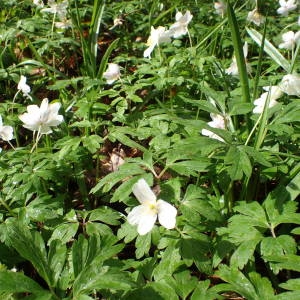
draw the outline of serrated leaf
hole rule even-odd
[[[53,285],[56,286],[58,280],[59,280],[60,276],[65,264],[66,259],[67,251],[66,245],[57,240],[50,242],[50,245],[48,253],[48,262],[53,275],[52,277],[53,281]]]
[[[106,206],[102,206],[102,207],[92,210],[92,211],[89,217],[89,221],[99,221],[103,222],[107,224],[114,225],[118,225],[121,223],[117,220],[121,218],[121,217],[120,213],[116,211],[111,208]]]
[[[37,271],[42,278],[46,281],[49,286],[53,286],[52,285],[51,271],[47,260],[47,256],[45,246],[42,238],[39,232],[31,233],[28,228],[21,224],[16,223],[12,223],[7,226],[8,232],[8,238],[12,246],[18,251],[21,256],[30,261]]]
[[[232,255],[230,260],[230,264],[234,267],[241,269],[245,266],[252,257],[254,253],[256,247],[259,242],[261,241],[262,237],[259,235],[252,239],[248,240],[241,243],[236,250]]]
[[[300,291],[300,278],[296,278],[298,279],[291,279],[284,283],[281,283],[279,286],[287,290],[298,291]]]
[[[160,282],[151,282],[141,288],[133,290],[126,294],[126,295],[123,300],[155,300],[153,299],[162,300],[167,299],[178,300],[179,298],[176,294],[173,288],[171,287],[166,283],[162,281]]]
[[[153,274],[155,281],[159,282],[161,279],[162,281],[165,276],[171,276],[180,265],[184,264],[180,257],[179,250],[180,249],[168,246],[165,250],[162,255],[161,261],[159,263],[153,271]]]
[[[248,300],[260,300],[257,295],[254,287],[249,280],[245,277],[243,273],[237,269],[232,267],[230,269],[228,266],[224,265],[220,265],[217,274],[221,279],[230,284],[228,287],[228,291],[234,291],[238,293],[244,297]]]
[[[2,292],[15,293],[23,293],[28,292],[36,294],[37,293],[46,293],[46,291],[41,287],[33,280],[21,273],[3,270],[1,271],[0,272],[0,293]]]
[[[284,269],[291,270],[295,271],[300,272],[300,256],[299,256],[292,254],[288,254],[284,255],[272,255],[266,256],[265,254],[265,259],[273,264],[280,269]]]
[[[64,244],[68,242],[76,235],[79,225],[78,221],[73,223],[63,223],[58,225],[53,232],[50,239],[48,241],[48,246],[54,240],[58,239],[59,240]]]
[[[90,193],[97,193],[101,188],[105,192],[109,192],[112,187],[120,181],[131,176],[142,174],[144,173],[144,170],[137,165],[135,164],[128,163],[120,166],[118,170],[114,172],[109,174],[99,181],[96,186],[91,189]]]
[[[141,236],[140,234],[137,238],[135,244],[136,248],[135,255],[136,253],[136,258],[139,259],[143,257],[143,256],[148,254],[151,244],[151,233],[148,233],[148,234]]]
[[[92,154],[96,152],[100,147],[100,145],[103,141],[103,140],[100,136],[96,135],[89,135],[91,136],[83,137],[82,136],[82,140],[81,138],[84,147],[88,149]]]
[[[191,297],[191,300],[211,300],[222,299],[224,298],[217,293],[217,292],[212,289],[209,289],[210,283],[209,279],[204,281],[200,281],[197,286]]]

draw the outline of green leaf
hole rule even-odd
[[[251,176],[252,170],[252,166],[247,154],[246,153],[243,149],[244,148],[240,147],[231,146],[225,158],[225,164],[229,165],[231,166],[227,167],[227,172],[229,173],[231,180],[235,181],[236,180],[241,180],[243,176],[243,172],[248,178]]]
[[[281,54],[277,49],[277,48],[272,45],[267,39],[265,39],[264,44],[264,50],[273,60],[276,63],[283,68],[286,72],[290,72],[290,68],[291,68],[290,64]],[[253,40],[255,42],[260,46],[262,45],[262,35],[254,29],[252,27],[251,29],[246,27],[246,30],[250,36]]]
[[[251,282],[254,286],[256,290],[257,295],[257,299],[261,300],[262,299],[266,299],[270,300],[275,299],[274,292],[271,282],[270,283],[269,279],[262,277],[258,273],[254,272],[250,272],[249,274],[249,278]]]
[[[295,271],[300,272],[300,256],[299,256],[292,254],[288,254],[284,255],[275,255],[265,256],[265,259],[270,262],[274,264],[277,268],[282,269],[292,270]]]
[[[21,256],[30,261],[41,277],[46,281],[49,286],[52,286],[52,276],[49,264],[48,264],[46,251],[43,239],[39,232],[35,232],[31,233],[27,227],[22,224],[16,223],[11,223],[7,225],[8,233],[8,238],[12,246],[18,251]]]
[[[224,265],[219,265],[219,271],[218,269],[217,274],[221,279],[230,284],[228,287],[228,291],[234,291],[238,293],[244,297],[248,300],[261,300],[256,293],[255,287],[251,284],[251,283],[244,275],[244,274],[237,269],[232,267],[230,269],[228,266]]]
[[[37,294],[42,293],[46,293],[46,291],[41,287],[33,280],[21,273],[3,270],[1,270],[0,273],[0,293],[2,292],[15,293],[23,293],[27,292]]]
[[[190,176],[190,175],[197,176],[197,173],[208,171],[208,167],[212,164],[209,160],[210,159],[202,158],[197,160],[186,160],[178,162],[172,163],[169,167],[181,175]]]
[[[48,255],[48,262],[53,275],[53,285],[56,286],[58,279],[59,281],[60,276],[65,264],[66,259],[67,251],[66,245],[60,241],[56,240],[55,240],[50,243],[50,245]]]
[[[118,225],[121,223],[117,220],[121,218],[121,217],[120,213],[116,211],[111,208],[106,206],[102,206],[102,207],[96,209],[92,211],[89,217],[89,221],[93,222],[94,221],[99,221],[103,222],[107,224],[114,225]]]
[[[120,181],[131,176],[142,174],[144,173],[144,170],[137,165],[135,164],[128,163],[120,166],[118,170],[114,172],[109,174],[99,181],[96,186],[91,189],[90,193],[96,194],[101,188],[105,192],[109,192],[112,187]]]
[[[300,291],[300,278],[296,278],[298,279],[291,279],[284,283],[281,283],[279,286],[287,290],[298,291]]]
[[[246,241],[243,241],[238,247],[231,257],[230,262],[230,264],[234,267],[241,269],[247,264],[250,259],[252,259],[255,249],[257,245],[261,240],[262,239],[261,235],[256,235],[258,236],[254,236],[254,238]]]
[[[148,233],[148,234],[141,236],[139,235],[136,240],[135,244],[136,248],[135,255],[136,253],[136,258],[139,259],[143,257],[143,256],[148,254],[151,244],[151,233]]]
[[[223,299],[223,297],[221,296],[216,292],[212,289],[209,289],[210,283],[209,279],[204,281],[199,281],[197,286],[191,297],[191,300],[210,300]]]
[[[166,248],[166,250],[162,253],[162,257],[161,260],[154,270],[153,269],[153,274],[155,281],[159,282],[161,279],[162,281],[165,276],[171,276],[175,272],[178,267],[184,264],[179,253],[179,249],[170,246]]]
[[[59,240],[64,244],[68,242],[76,235],[79,225],[78,221],[73,223],[63,223],[58,225],[53,232],[48,242],[48,246],[54,240]]]
[[[197,285],[198,281],[196,277],[190,275],[190,271],[186,270],[181,272],[175,273],[173,274],[174,279],[170,277],[171,278],[166,278],[165,280],[176,292],[180,297],[180,299],[187,299],[188,295],[194,290]]]
[[[260,247],[262,256],[265,261],[268,261],[268,257],[285,255],[286,254],[296,254],[297,245],[295,241],[291,236],[287,235],[282,235],[276,238],[272,237],[267,237],[262,240]],[[270,263],[270,267],[276,275],[280,270],[279,266],[275,263]]]
[[[242,89],[242,96],[243,102],[248,103],[250,103],[250,95],[249,88],[248,77],[245,58],[244,59],[243,47],[240,34],[239,31],[239,26],[236,19],[235,13],[229,1],[227,0],[228,21],[231,32],[232,41],[234,49],[234,55],[235,55],[239,73],[240,82]]]
[[[124,300],[142,300],[140,299],[147,300],[166,300],[170,299],[174,300],[178,300],[179,298],[176,294],[173,288],[163,281],[159,281],[161,282],[153,282],[147,283],[144,287],[128,292],[124,298]]]
[[[84,147],[88,149],[92,154],[96,152],[100,147],[100,145],[103,141],[103,140],[100,136],[96,135],[89,135],[91,136],[82,137],[82,140],[81,138]]]

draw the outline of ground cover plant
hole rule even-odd
[[[300,299],[299,213],[300,173],[299,154],[300,122],[300,4],[296,0],[248,1],[169,0],[164,1],[40,0],[7,0],[1,2],[0,27],[0,183],[0,299],[72,299],[76,300],[99,299],[190,299],[194,300],[227,299]]]

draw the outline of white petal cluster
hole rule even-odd
[[[55,0],[48,0],[48,7],[46,8],[42,8],[41,11],[43,13],[51,13],[57,16],[60,21],[61,22],[56,22],[54,23],[55,27],[60,29],[64,29],[68,28],[72,26],[71,20],[68,20],[67,17],[68,0],[64,0],[60,2],[56,2]]]
[[[253,23],[258,26],[259,26],[265,22],[265,17],[258,12],[257,8],[255,8],[255,9],[249,12],[247,18],[248,21]]]
[[[160,26],[155,29],[152,25],[150,35],[147,41],[147,44],[148,48],[144,51],[143,56],[146,57],[151,58],[151,54],[155,47],[160,45],[162,43],[170,43],[171,41],[171,37],[176,38],[177,38],[188,33],[188,29],[187,27],[193,17],[193,16],[188,9],[184,15],[181,12],[177,12],[175,18],[176,22],[175,23],[171,25],[169,30],[166,29],[166,27]]]
[[[259,98],[254,101],[255,108],[253,109],[253,113],[257,114],[261,114],[263,112],[265,104],[269,96],[269,103],[268,107],[270,108],[274,106],[279,103],[276,100],[280,98],[283,94],[283,93],[279,86],[268,86],[262,88],[267,92],[264,92]]]
[[[281,90],[288,95],[299,96],[300,96],[300,76],[297,74],[288,74],[283,77],[279,85]]]
[[[297,0],[279,0],[279,2],[280,8],[277,9],[277,13],[283,15],[283,16],[287,16],[289,12],[295,10],[297,7]]]
[[[157,219],[161,225],[167,229],[171,229],[175,227],[176,223],[176,218],[177,212],[176,208],[167,202],[163,200],[158,200],[153,192],[147,183],[144,179],[140,179],[133,187],[133,193],[138,200],[142,204],[133,208],[127,217],[129,224],[133,225],[137,225],[137,230],[140,235],[144,235],[151,231]]]
[[[177,12],[175,18],[176,22],[170,26],[169,30],[172,37],[177,38],[183,35],[187,34],[188,30],[187,26],[189,24],[193,17],[193,16],[188,9],[184,15],[180,12]]]
[[[237,76],[239,73],[236,58],[237,57],[233,56],[231,64],[225,71],[225,73],[233,76]],[[243,47],[243,52],[246,64],[246,67],[247,73],[251,73],[252,69],[250,64],[247,62],[248,48],[248,44],[246,41]]]
[[[282,48],[290,50],[294,49],[295,45],[300,43],[300,31],[299,31],[295,33],[293,31],[289,31],[285,33],[282,36],[283,43],[279,44],[279,48],[282,49]]]
[[[118,64],[113,63],[109,63],[106,72],[103,73],[103,76],[106,80],[108,84],[112,84],[112,83],[120,78],[120,68]]]
[[[42,8],[44,7],[44,4],[42,0],[33,0],[33,5],[34,3],[37,7]]]
[[[212,121],[207,123],[210,127],[220,129],[225,129],[226,127],[225,118],[221,115],[212,113],[210,114]],[[213,132],[209,130],[206,129],[202,129],[201,133],[206,136],[210,137],[210,138],[219,140],[220,141],[224,142],[224,140],[219,136]]]
[[[13,139],[13,127],[9,126],[4,126],[2,121],[2,117],[0,115],[0,138],[5,141],[9,141]]]
[[[223,1],[216,1],[218,2],[214,2],[214,7],[217,14],[223,17],[225,15],[227,8],[226,3]]]
[[[26,84],[27,78],[25,76],[21,75],[19,82],[17,86],[17,89],[22,92],[24,96],[30,96],[27,94],[29,94],[31,90],[30,86]]]
[[[144,55],[142,56],[146,57],[151,58],[151,54],[155,47],[164,42],[167,43],[171,42],[171,38],[170,37],[171,35],[169,31],[167,31],[165,27],[161,26],[159,26],[156,30],[152,25],[150,35],[147,41],[147,44],[148,48],[144,51]]]
[[[57,3],[55,0],[48,0],[48,8],[44,8],[40,11],[42,12],[46,12],[54,14],[56,14],[60,20],[66,18],[67,13],[68,1],[66,0]]]
[[[46,97],[42,102],[40,108],[36,105],[31,105],[27,106],[27,112],[19,116],[19,119],[24,123],[23,126],[24,127],[40,134],[48,134],[52,132],[51,127],[59,125],[63,120],[63,116],[58,114],[61,104],[57,102],[48,104],[48,100]]]

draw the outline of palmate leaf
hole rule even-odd
[[[52,286],[51,270],[47,260],[47,255],[44,242],[40,233],[36,232],[31,233],[29,229],[23,224],[16,222],[7,224],[8,239],[11,245],[18,251],[21,256],[30,261],[41,277],[46,281],[49,286]]]
[[[227,171],[230,176],[231,180],[235,181],[236,180],[241,180],[244,173],[248,179],[251,175],[252,171],[252,165],[246,151],[241,147],[231,146],[229,149],[225,158],[225,164],[230,166],[227,167]]]
[[[7,226],[8,230],[8,239],[11,244],[19,253],[23,257],[32,263],[32,264],[41,277],[45,280],[49,287],[55,287],[62,271],[65,263],[66,255],[66,246],[57,240],[53,240],[50,244],[48,255],[46,249],[45,244],[40,233],[38,232],[32,232],[23,224],[15,222],[11,223]]]
[[[129,177],[130,176],[142,174],[144,173],[144,171],[139,165],[131,163],[130,163],[122,165],[117,171],[116,171],[107,175],[96,184],[96,186],[91,189],[90,193],[96,194],[101,188],[104,192],[107,192],[116,184],[124,179]]]
[[[272,257],[274,255],[278,255],[280,256],[286,254],[296,254],[297,245],[295,241],[292,236],[286,235],[280,235],[282,236],[274,237],[267,237],[262,240],[260,247],[260,251],[262,256],[264,260],[268,262],[268,257]],[[277,274],[281,270],[280,265],[270,262],[270,266],[274,273]]]
[[[87,239],[82,235],[80,235],[77,241],[73,243],[72,252],[72,259],[75,278],[73,285],[73,297],[77,299],[80,295],[88,293],[95,289],[95,290],[106,289],[110,289],[125,290],[130,288],[133,284],[129,277],[125,272],[121,272],[118,268],[113,268],[103,265],[104,261],[114,256],[122,250],[123,245],[113,245],[117,240],[113,237],[103,237],[100,243],[99,238],[95,235]]]
[[[248,278],[240,271],[236,268],[230,268],[225,265],[220,265],[217,274],[223,280],[229,283],[229,285],[220,285],[220,289],[227,288],[222,291],[234,291],[246,298],[248,300],[257,300],[266,299],[270,300],[275,299],[274,292],[270,281],[266,278],[261,277],[258,273],[254,272],[250,272]]]
[[[202,281],[198,282],[198,284],[191,297],[191,300],[208,300],[225,299],[221,296],[220,296],[214,288],[215,287],[209,288],[210,284],[211,284],[209,280],[204,280],[206,281]]]
[[[172,275],[176,270],[179,266],[183,265],[185,263],[181,260],[181,256],[179,252],[179,249],[171,246],[168,246],[164,252],[163,252],[161,260],[157,265],[153,271],[153,274],[155,281],[159,282],[161,279],[162,281],[164,277],[172,276]]]
[[[173,288],[165,282],[163,281],[159,281],[161,282],[151,282],[145,285],[144,287],[136,289],[127,293],[123,299],[126,300],[142,300],[140,299],[147,300],[168,300],[166,299],[178,300],[179,298],[176,294]]]
[[[284,255],[280,254],[282,255],[275,255],[265,256],[265,257],[268,261],[273,263],[277,267],[280,269],[284,269],[291,270],[295,271],[300,272],[300,256],[298,256],[294,254],[288,254]]]
[[[173,277],[165,277],[164,281],[171,287],[172,287],[176,294],[180,296],[180,299],[187,299],[188,296],[195,288],[197,286],[198,280],[196,277],[192,276],[188,270],[185,270],[185,271],[174,273]]]

